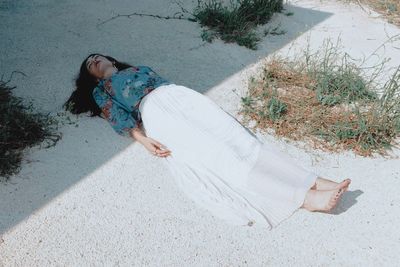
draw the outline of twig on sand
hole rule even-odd
[[[97,24],[97,27],[106,23],[110,21],[119,17],[126,17],[130,18],[132,16],[147,16],[162,19],[177,19],[184,20],[193,21],[193,18],[187,18],[182,16],[184,15],[180,12],[176,12],[172,17],[170,16],[163,16],[151,14],[147,14],[134,12],[134,13],[123,15],[125,14],[117,14],[116,16],[112,17],[109,19]],[[180,14],[178,17],[177,14]]]

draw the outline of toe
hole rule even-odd
[[[336,197],[340,196],[341,192],[342,192],[342,188],[338,189],[338,191],[336,193]]]
[[[338,189],[339,188],[340,188],[344,190],[344,191],[348,188],[349,184],[349,181],[347,180],[343,180],[339,185]]]
[[[343,190],[342,189],[341,187],[340,189],[338,189],[334,195],[333,199],[335,203],[337,200],[338,200]]]
[[[347,186],[351,183],[351,179],[348,178],[344,180],[344,181]]]

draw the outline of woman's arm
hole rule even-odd
[[[136,140],[137,141],[143,144],[143,140],[147,137],[142,131],[141,129],[135,128],[130,131],[130,136]]]
[[[164,145],[159,142],[158,141],[146,136],[141,130],[140,128],[132,128],[129,133],[132,138],[139,142],[147,149],[152,153],[156,152],[154,153],[159,156],[162,157],[166,157],[170,155],[171,151]]]
[[[131,137],[131,130],[135,128],[140,129],[140,123],[136,121],[136,119],[124,108],[117,102],[115,101],[108,95],[102,91],[95,88],[92,93],[95,101],[98,106],[101,110],[101,117],[106,120],[117,133],[125,137]]]

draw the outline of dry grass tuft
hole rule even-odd
[[[276,56],[266,62],[259,78],[251,77],[249,81],[249,89],[246,96],[242,98],[242,109],[238,112],[243,115],[244,123],[255,122],[255,128],[268,133],[272,129],[277,136],[288,138],[297,141],[304,141],[317,148],[327,151],[353,150],[357,155],[370,156],[374,152],[384,155],[388,155],[386,149],[397,144],[395,140],[400,134],[400,97],[399,93],[400,75],[400,66],[388,82],[380,89],[381,95],[377,95],[378,88],[372,88],[373,78],[368,81],[364,79],[360,68],[340,58],[335,48],[328,45],[317,54],[312,56],[306,51],[305,58],[292,61]]]
[[[400,1],[398,0],[343,0],[341,1],[350,2],[354,2],[361,5],[362,4],[369,6],[373,10],[378,13],[382,15],[388,22],[393,24],[397,26],[400,26]]]

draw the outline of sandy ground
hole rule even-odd
[[[270,136],[258,134],[265,142],[273,142],[304,166],[334,180],[350,177],[353,183],[334,214],[311,213],[301,209],[273,231],[255,227],[229,225],[196,206],[180,192],[167,169],[140,144],[116,135],[106,122],[99,118],[91,119],[83,115],[78,117],[79,128],[69,124],[62,127],[63,138],[55,147],[48,149],[33,148],[28,150],[21,172],[0,188],[0,266],[286,266],[396,266],[400,260],[400,232],[397,227],[400,223],[400,165],[398,159],[364,158],[351,153],[333,154],[306,150],[287,142],[276,140]],[[369,55],[392,36],[400,34],[400,30],[355,5],[348,6],[332,1],[303,0],[289,2],[284,6],[295,15],[276,14],[268,26],[281,25],[287,34],[265,37],[257,51],[219,41],[204,44],[200,37],[200,28],[196,23],[180,20],[164,20],[148,17],[120,17],[97,27],[99,23],[116,15],[135,12],[170,15],[181,10],[174,1],[87,0],[55,1],[46,0],[24,1],[1,0],[0,5],[0,73],[7,79],[12,71],[22,71],[26,76],[14,73],[12,83],[16,95],[33,100],[40,111],[57,113],[71,92],[74,78],[83,59],[91,52],[105,53],[132,64],[149,65],[165,78],[197,90],[209,96],[229,112],[235,115],[248,76],[258,68],[262,59],[277,52],[290,54],[294,47],[304,48],[306,38],[310,37],[312,47],[319,47],[325,38],[341,38],[346,51],[354,57]],[[399,40],[379,49],[380,57],[390,57],[393,66],[400,63]],[[197,1],[184,1],[182,5],[190,10]],[[393,155],[400,155],[399,150],[393,150]]]

